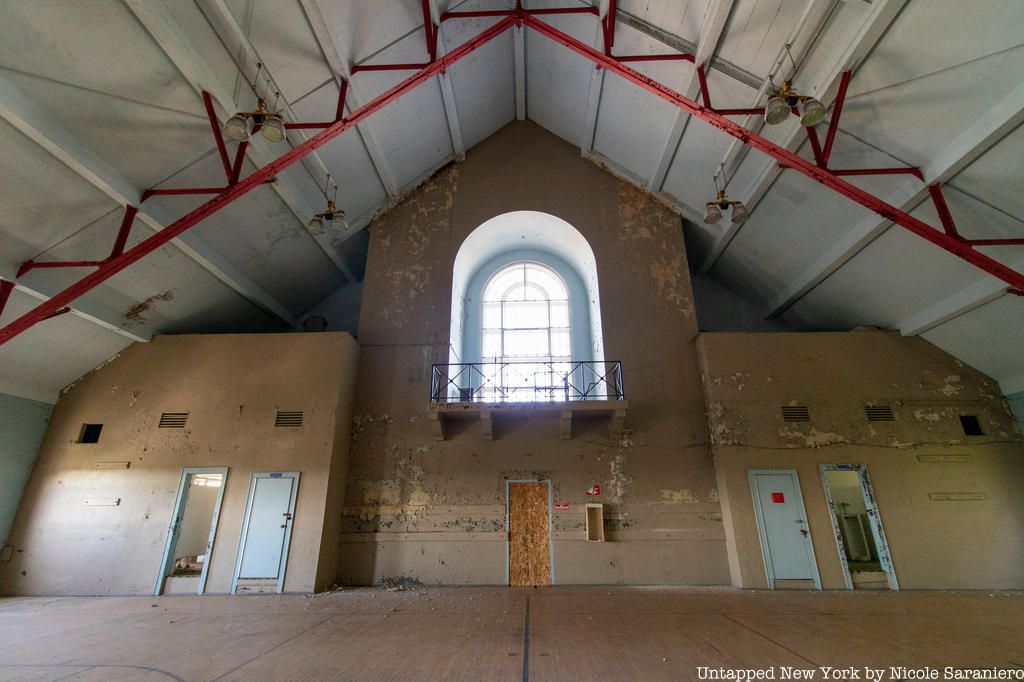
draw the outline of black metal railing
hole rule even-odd
[[[479,403],[538,402],[542,403],[596,400],[624,400],[621,363],[617,361],[514,362],[433,364],[430,403]]]

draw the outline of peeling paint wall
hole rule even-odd
[[[698,341],[719,490],[722,495],[733,585],[748,587],[767,586],[747,473],[749,469],[797,469],[823,588],[842,589],[845,585],[819,469],[820,464],[862,464],[868,468],[901,589],[1024,588],[1024,501],[1024,440],[995,382],[920,338],[907,338],[891,332],[868,331],[843,333],[701,334]],[[804,405],[809,408],[810,422],[784,422],[782,405]],[[868,421],[864,405],[890,405],[895,421]],[[965,436],[959,416],[978,415],[985,435]],[[933,493],[981,493],[985,499],[952,501],[931,499]]]
[[[10,536],[10,560],[0,560],[0,594],[149,594],[157,576],[183,467],[229,467],[206,592],[221,593],[229,591],[252,472],[301,471],[285,585],[285,591],[308,591],[331,584],[335,574],[337,525],[324,516],[344,485],[358,347],[346,333],[318,334],[208,335],[160,336],[149,343],[131,345],[115,359],[77,381],[57,403]],[[304,410],[302,428],[274,428],[276,410]],[[189,412],[185,429],[157,428],[161,412]],[[98,443],[77,443],[83,422],[104,424]],[[118,506],[85,506],[85,499],[121,499]],[[120,461],[123,466],[96,466]]]
[[[340,547],[340,581],[351,584],[379,583],[385,578],[411,578],[427,583],[504,583],[506,480],[552,480],[554,502],[570,505],[553,513],[553,575],[556,583],[721,584],[729,581],[720,506],[707,438],[694,338],[697,328],[679,217],[655,200],[580,158],[578,151],[530,122],[513,123],[471,151],[464,163],[447,168],[373,225],[360,323],[360,374]],[[621,360],[630,412],[624,436],[610,438],[607,419],[575,420],[572,440],[561,440],[557,418],[509,419],[496,422],[494,441],[484,441],[478,422],[452,422],[446,441],[434,441],[427,416],[432,363],[448,363],[453,262],[463,240],[478,226],[497,215],[520,210],[542,211],[567,221],[585,236],[597,258],[605,358]],[[606,543],[585,542],[586,502],[605,503]],[[601,496],[585,495],[595,483],[602,486]]]

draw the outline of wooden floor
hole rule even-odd
[[[773,668],[779,680],[782,667],[855,666],[864,680],[863,667],[911,666],[1024,668],[1024,594],[946,593],[751,592],[719,588],[688,589],[601,587],[510,588],[414,588],[401,591],[367,588],[313,596],[37,598],[0,598],[0,679],[5,680],[166,680],[356,679],[361,680],[627,680],[698,679],[698,666],[734,668]]]

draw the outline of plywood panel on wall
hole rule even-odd
[[[509,483],[509,571],[510,585],[517,586],[546,585],[551,584],[548,483]]]

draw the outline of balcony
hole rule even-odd
[[[574,362],[562,361],[546,362],[523,362],[467,363],[433,365],[429,413],[436,440],[445,440],[445,423],[458,419],[480,420],[484,440],[494,440],[494,420],[504,418],[559,417],[560,431],[562,439],[572,438],[572,423],[574,418],[605,417],[609,418],[609,432],[614,437],[621,436],[628,405],[624,393],[620,362],[588,361]]]

